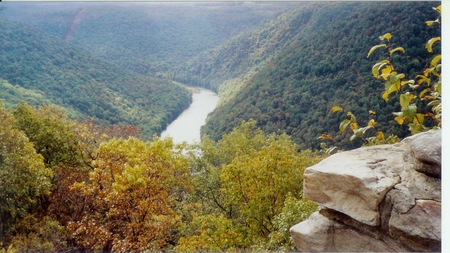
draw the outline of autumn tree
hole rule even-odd
[[[143,142],[135,138],[126,139],[113,139],[100,145],[95,159],[92,163],[94,169],[90,174],[90,180],[73,185],[72,189],[89,199],[86,203],[85,211],[81,219],[68,224],[68,229],[78,245],[90,250],[110,250],[119,252],[142,251],[148,250],[155,251],[160,251],[171,241],[173,228],[179,223],[179,216],[174,209],[177,200],[183,197],[189,185],[187,175],[188,163],[186,158],[179,152],[173,151],[174,145],[170,139],[162,140],[158,138],[151,142]]]
[[[188,217],[184,236],[179,239],[179,244],[175,249],[181,251],[235,251],[254,250],[258,251],[277,250],[281,247],[289,248],[291,244],[288,234],[288,226],[282,224],[289,219],[289,227],[300,221],[301,215],[297,212],[293,214],[287,212],[286,205],[292,206],[294,202],[309,202],[302,198],[302,188],[303,172],[305,168],[318,162],[322,156],[310,151],[297,152],[298,148],[286,134],[278,135],[274,134],[266,136],[256,125],[255,120],[243,123],[231,133],[223,136],[221,140],[216,143],[207,139],[199,146],[202,151],[201,162],[195,162],[193,180],[195,188],[192,198],[197,204],[192,206],[203,211],[191,212],[192,216]],[[315,210],[315,204],[307,204],[302,206],[301,211],[308,215]],[[290,219],[285,216],[297,216],[297,219]]]

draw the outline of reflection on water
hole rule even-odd
[[[207,115],[214,110],[218,102],[219,98],[217,94],[209,90],[201,88],[195,88],[193,95],[193,100],[190,106],[186,110],[182,112],[179,117],[168,126],[166,130],[161,133],[161,138],[169,136],[173,138],[174,143],[180,143],[184,141],[189,143],[200,142],[200,130],[201,126],[205,124]]]

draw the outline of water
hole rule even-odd
[[[190,106],[180,114],[178,118],[169,125],[161,134],[161,139],[169,136],[173,138],[174,143],[180,143],[184,141],[191,143],[196,143],[201,141],[200,130],[201,126],[205,124],[206,122],[207,115],[214,110],[218,102],[219,98],[217,94],[209,90],[201,88],[193,88],[193,100]]]

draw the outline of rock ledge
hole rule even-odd
[[[380,252],[409,252],[413,251],[434,252],[441,251],[441,130],[433,130],[409,137],[397,144],[366,147],[335,154],[304,171],[304,195],[318,204],[321,208],[308,219],[292,227],[290,231],[296,247],[303,252],[359,252],[363,251]]]

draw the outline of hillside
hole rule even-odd
[[[338,126],[344,115],[333,115],[328,112],[333,105],[339,105],[355,114],[361,125],[366,124],[369,110],[373,110],[377,113],[378,129],[404,137],[408,132],[406,127],[400,127],[395,124],[392,113],[398,107],[392,102],[387,103],[380,98],[385,85],[381,82],[374,79],[371,73],[371,66],[382,56],[376,53],[367,59],[367,53],[370,48],[379,43],[379,36],[388,32],[393,34],[392,47],[401,46],[406,49],[406,54],[399,54],[393,59],[400,71],[406,71],[407,78],[412,78],[425,68],[427,60],[433,55],[426,52],[425,44],[428,39],[440,33],[439,29],[427,27],[424,21],[436,19],[436,14],[432,7],[439,4],[435,2],[336,2],[332,3],[318,3],[286,12],[258,29],[242,34],[220,47],[211,51],[200,55],[178,71],[177,81],[188,82],[218,90],[222,100],[222,105],[214,110],[202,132],[217,140],[245,120],[252,118],[258,120],[258,125],[268,133],[280,131],[290,135],[304,148],[310,147],[318,148],[320,143],[317,139],[322,133],[335,134],[339,131]],[[338,141],[341,147],[353,147],[343,138]],[[355,147],[361,144],[353,143]]]
[[[84,2],[72,3],[40,3],[6,3],[0,14],[29,25],[89,51],[99,57],[139,73],[148,75],[171,76],[172,70],[204,51],[215,48],[243,31],[253,29],[262,23],[269,20],[280,12],[292,6],[304,5],[303,3],[287,2],[283,3],[263,2],[257,3],[245,2],[189,3],[155,3],[149,2],[125,3],[88,3]]]
[[[22,100],[35,104],[40,102],[51,103],[65,108],[71,116],[81,119],[93,118],[111,124],[134,125],[142,129],[145,138],[150,138],[153,134],[161,132],[165,126],[180,114],[190,103],[190,91],[181,85],[168,80],[139,75],[93,56],[89,53],[65,42],[19,23],[0,16],[0,62],[1,68],[0,77],[5,88],[0,91],[0,99],[5,99],[7,105],[15,101]]]

